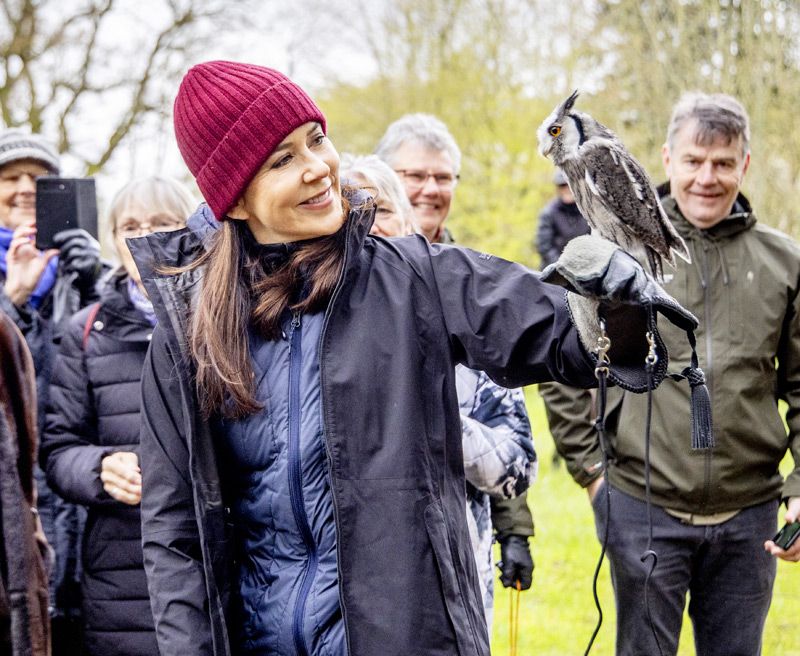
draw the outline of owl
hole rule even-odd
[[[663,280],[663,261],[675,267],[675,254],[688,262],[690,258],[685,243],[666,216],[652,183],[640,163],[631,155],[613,132],[587,114],[572,110],[578,95],[577,90],[562,103],[544,120],[537,132],[540,153],[554,162],[565,173],[578,207],[594,233],[617,244],[649,269],[656,280]]]

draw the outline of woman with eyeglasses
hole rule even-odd
[[[161,655],[396,656],[487,656],[489,645],[466,523],[462,439],[454,372],[457,362],[485,371],[500,383],[515,386],[550,379],[590,387],[594,382],[594,366],[570,318],[562,289],[544,284],[536,273],[514,264],[461,248],[429,244],[421,235],[391,240],[368,235],[375,210],[367,195],[341,185],[337,152],[328,137],[325,116],[302,89],[279,72],[260,66],[215,60],[191,67],[182,81],[173,109],[178,147],[220,227],[214,230],[189,229],[131,240],[132,250],[159,318],[142,377],[142,529],[146,571]],[[634,356],[636,371],[643,372],[643,335],[627,340],[613,330],[615,364]],[[594,287],[604,293],[603,267],[595,266]],[[631,259],[627,273],[642,272]]]
[[[129,183],[120,190],[110,206],[109,219],[114,245],[121,264],[104,283],[99,302],[76,314],[68,323],[55,361],[41,453],[49,485],[67,500],[86,506],[88,513],[82,544],[82,587],[86,652],[92,656],[158,656],[158,652],[142,559],[140,519],[141,477],[139,464],[140,384],[143,364],[156,319],[125,239],[153,233],[181,229],[194,204],[188,191],[176,181],[154,177]]]

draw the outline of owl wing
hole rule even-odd
[[[610,140],[588,140],[581,148],[581,158],[586,167],[585,173],[586,185],[597,201],[620,220],[627,231],[668,260],[672,259],[670,252],[674,230],[665,215],[649,178],[643,168],[621,145]]]

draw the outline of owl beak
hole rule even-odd
[[[539,148],[539,154],[545,157],[548,157],[552,147],[552,142],[548,142],[542,143],[540,141]]]

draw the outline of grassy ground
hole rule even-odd
[[[595,533],[593,517],[585,491],[575,484],[563,466],[556,468],[550,463],[553,449],[540,398],[533,387],[527,390],[528,402],[540,464],[538,480],[529,492],[529,502],[534,514],[537,536],[532,540],[535,568],[533,588],[521,594],[520,619],[517,653],[521,656],[544,656],[583,655],[598,619],[591,591],[592,579],[600,549]],[[800,565],[779,561],[776,585],[764,637],[763,656],[800,656],[797,621],[800,616]],[[604,616],[602,627],[590,654],[598,656],[614,655],[615,611],[607,564],[604,563],[598,588]],[[498,580],[495,595],[495,615],[492,639],[493,656],[509,655],[509,612],[510,592],[500,586]],[[694,655],[691,625],[686,616],[679,651],[680,656]],[[787,458],[782,465],[791,470],[791,460]]]

